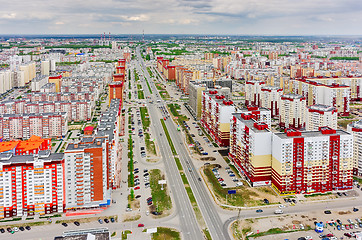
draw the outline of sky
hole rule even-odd
[[[362,0],[47,0],[0,0],[0,34],[100,34],[104,32],[114,34],[142,34],[143,30],[147,34],[212,34],[253,35],[362,35]]]

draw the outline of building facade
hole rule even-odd
[[[353,168],[352,153],[353,140],[351,134],[341,130],[336,130],[326,127],[321,127],[320,131],[300,132],[296,130],[289,129],[284,133],[279,133],[273,134],[272,143],[272,185],[280,194],[301,193],[326,192],[334,190],[343,190],[352,189],[353,180],[352,173]]]
[[[337,121],[338,117],[337,110],[335,107],[317,104],[318,105],[314,105],[307,107],[308,111],[307,110],[306,125],[306,130],[309,131],[315,131],[319,130],[320,127],[327,126],[333,129],[337,129]]]
[[[289,128],[301,129],[305,128],[306,118],[306,98],[300,95],[296,94],[286,94],[281,96],[280,101],[280,105],[279,124],[282,129]]]
[[[230,149],[229,156],[240,173],[245,176],[246,179],[251,186],[256,186],[271,185],[271,144],[272,134],[268,129],[267,123],[262,122],[258,122],[254,120],[251,113],[233,113],[231,122],[230,141]]]
[[[353,172],[355,176],[362,177],[362,120],[360,120],[352,123],[347,126],[348,133],[349,131],[353,136]]]

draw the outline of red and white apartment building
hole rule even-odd
[[[334,190],[346,190],[352,188],[353,180],[353,167],[352,154],[353,142],[352,135],[342,130],[334,130],[328,127],[321,127],[319,131],[300,132],[293,129],[289,129],[284,133],[274,133],[272,139],[272,184],[275,189],[282,194],[299,193],[327,192]]]
[[[201,122],[205,128],[210,134],[215,141],[219,146],[228,146],[230,137],[230,119],[232,115],[236,110],[235,106],[234,106],[232,101],[226,100],[224,95],[218,95],[216,90],[211,90],[209,91],[203,91],[202,96],[202,105]]]
[[[271,126],[271,112],[269,109],[261,107],[253,106],[250,105],[245,108],[237,108],[236,111],[245,115],[251,115],[251,118],[256,121],[266,123],[268,128],[272,127]]]
[[[11,153],[0,153],[0,218],[7,218],[15,216],[20,217],[24,215],[30,216],[36,214],[50,214],[56,212],[63,212],[65,205],[64,170],[64,164],[63,153],[52,154],[48,151],[41,151],[36,155],[20,155],[16,156]]]
[[[305,128],[306,118],[306,111],[307,113],[306,104],[306,98],[301,95],[295,94],[286,94],[281,96],[280,101],[280,105],[279,124],[282,129],[289,128],[301,129]]]
[[[283,89],[275,86],[262,86],[260,90],[261,90],[260,95],[261,103],[261,107],[267,108],[270,109],[272,118],[280,116],[279,115],[279,111],[280,107],[279,104],[280,98],[283,93]]]
[[[261,91],[262,87],[264,87],[265,83],[264,81],[254,80],[247,80],[245,83],[245,105],[248,106],[248,105],[261,106],[262,100]]]
[[[362,120],[359,120],[348,125],[347,127],[347,131],[351,133],[353,136],[353,171],[355,176],[361,177],[362,175]]]
[[[318,104],[307,107],[306,128],[307,131],[315,131],[319,130],[319,128],[323,126],[327,126],[333,129],[337,129],[337,122],[338,116],[337,112],[338,112],[336,108],[332,106],[329,106]]]
[[[229,156],[236,167],[246,178],[246,179],[251,186],[271,185],[271,156],[272,152],[271,145],[272,134],[268,129],[268,125],[264,122],[259,122],[254,120],[255,115],[251,113],[233,113],[232,115],[230,137],[230,149]]]

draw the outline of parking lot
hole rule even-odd
[[[308,239],[322,239],[326,240],[347,239],[353,237],[356,232],[362,232],[362,214],[359,210],[354,212],[352,208],[339,211],[327,211],[329,210],[311,212],[307,214],[296,214],[279,216],[275,216],[263,218],[258,218],[247,220],[242,220],[241,223],[244,229],[250,229],[249,233],[252,232],[253,234],[265,232],[271,229],[277,229],[281,231],[290,231],[290,232],[257,237],[248,239],[267,240],[283,239],[298,240],[296,239],[302,240],[303,238]],[[323,222],[323,232],[319,233],[314,230],[317,222]]]

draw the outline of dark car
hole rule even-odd
[[[6,230],[10,233],[12,232],[12,230],[9,226]]]
[[[106,217],[104,220],[105,223],[109,223],[109,221]]]
[[[149,173],[145,173],[144,176],[145,178],[145,176],[149,176]]]
[[[138,195],[134,197],[137,199],[141,197],[141,196],[142,195]]]
[[[25,229],[25,228],[21,226],[22,227],[19,227],[20,232],[21,231],[24,231]]]
[[[338,219],[336,220],[339,225],[343,225],[342,224],[341,220]]]
[[[156,211],[150,212],[154,215],[161,215],[161,213]]]
[[[115,221],[115,220],[112,216],[112,218],[110,218],[110,220],[113,224]]]
[[[355,212],[359,211],[359,209],[354,207],[353,210],[353,212]]]
[[[257,213],[260,213],[264,211],[261,209],[256,210]]]
[[[343,195],[339,192],[337,192],[338,197],[339,196],[341,196]]]
[[[298,240],[306,240],[306,238],[304,237],[299,237]]]
[[[80,226],[80,223],[77,221],[76,221],[73,223],[77,226]]]
[[[30,229],[31,231],[31,227],[30,226],[26,226],[25,229],[29,231]]]
[[[327,214],[331,214],[331,211],[329,210],[325,210],[324,213]]]
[[[5,231],[2,227],[0,230],[1,233],[5,233]]]
[[[68,225],[68,224],[64,222],[63,221],[62,226],[67,227]]]
[[[344,233],[344,236],[351,237],[353,236],[349,233]]]
[[[267,199],[265,199],[263,200],[265,204],[269,204],[269,200]]]
[[[98,222],[101,224],[103,224],[103,220],[102,219],[98,219]]]

